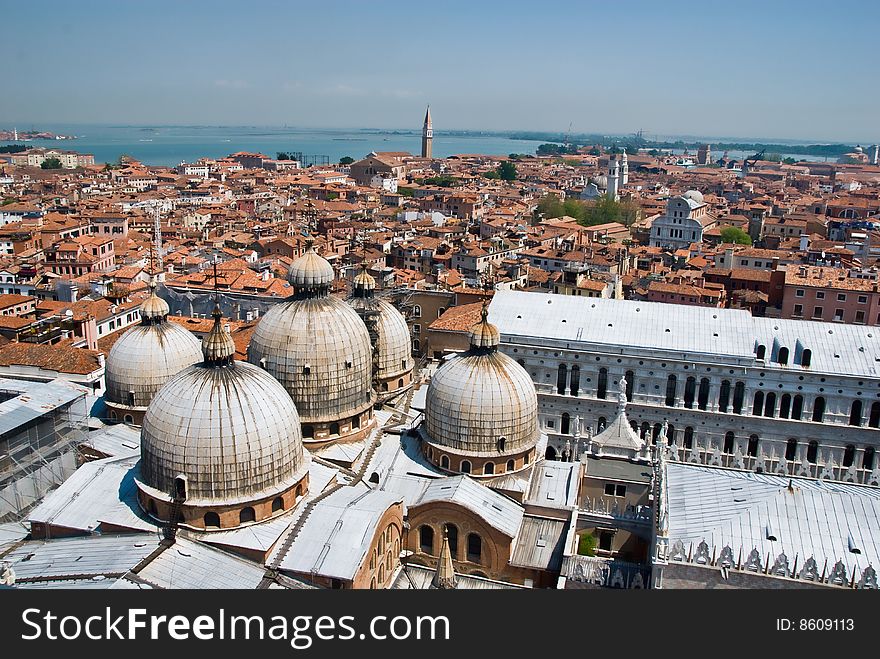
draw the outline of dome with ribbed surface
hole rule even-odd
[[[439,445],[465,454],[500,456],[512,455],[535,447],[539,434],[537,420],[537,396],[531,377],[515,360],[497,351],[498,330],[488,322],[484,308],[483,319],[471,331],[471,347],[467,352],[443,364],[432,378],[426,395],[425,430],[429,440]]]
[[[157,295],[154,287],[151,287],[151,294],[147,300],[141,305],[140,312],[142,318],[150,320],[166,319],[170,312],[170,308],[167,302]]]
[[[302,480],[308,469],[308,460],[303,448],[299,417],[296,408],[284,388],[267,373],[250,364],[229,360],[222,364],[206,360],[172,377],[154,398],[143,420],[139,487],[150,496],[173,494],[176,480],[182,476],[186,481],[186,506],[235,506],[271,497],[288,490]],[[206,355],[212,344],[206,343]]]
[[[309,242],[308,248],[304,255],[294,261],[289,270],[288,279],[290,283],[298,292],[324,288],[329,288],[335,278],[335,274],[332,265],[314,250],[313,244]]]
[[[359,414],[371,407],[374,399],[371,383],[372,348],[368,331],[358,314],[342,300],[325,295],[289,300],[275,305],[265,314],[256,327],[248,349],[248,360],[253,364],[263,367],[283,385],[293,399],[303,423],[331,422]]]
[[[349,301],[352,307],[360,314],[376,312],[376,325],[378,360],[378,370],[377,377],[381,380],[394,378],[404,373],[411,371],[414,366],[409,328],[403,315],[391,304],[384,300],[373,298],[352,297]]]
[[[203,359],[199,340],[189,331],[182,326],[166,321],[167,313],[162,313],[162,305],[153,300],[154,296],[167,310],[167,304],[153,294],[141,308],[142,320],[140,324],[128,330],[114,344],[106,361],[105,379],[106,383],[105,401],[111,406],[115,405],[127,408],[145,410],[154,396],[169,378]]]

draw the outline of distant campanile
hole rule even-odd
[[[430,106],[428,106],[424,121],[422,137],[422,143],[421,156],[424,158],[432,158],[432,146],[433,136],[432,123],[430,111]]]

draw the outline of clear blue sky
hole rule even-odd
[[[435,129],[527,129],[584,132],[671,134],[829,140],[880,141],[880,86],[876,40],[880,24],[880,3],[866,1],[622,1],[486,0],[285,2],[256,0],[164,2],[1,0],[3,93],[0,97],[0,126],[72,123],[279,125],[315,127],[419,127],[427,102],[431,104]]]

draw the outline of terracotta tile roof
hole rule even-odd
[[[476,303],[466,304],[448,308],[443,314],[429,325],[429,330],[466,332],[480,321],[482,306],[481,301]]]
[[[14,342],[0,348],[0,366],[31,366],[62,373],[86,375],[95,371],[101,367],[99,360],[100,352],[76,348],[54,345],[43,345],[35,344]]]

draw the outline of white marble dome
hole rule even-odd
[[[328,424],[356,417],[372,407],[375,397],[372,387],[372,346],[367,328],[356,312],[342,300],[329,295],[332,267],[311,249],[293,264],[291,273],[313,272],[325,274],[297,279],[291,275],[295,290],[293,297],[272,307],[259,322],[251,339],[248,351],[248,361],[263,368],[283,385],[293,399],[303,424]]]
[[[224,337],[212,337],[214,330],[204,341],[205,359],[171,378],[154,398],[145,415],[142,430],[139,488],[152,497],[172,496],[177,478],[184,476],[186,483],[186,505],[191,506],[235,506],[275,496],[288,490],[302,480],[307,473],[309,462],[303,447],[298,413],[286,390],[267,373],[251,364],[233,361],[234,345],[227,331]]]
[[[515,360],[497,350],[499,337],[497,328],[487,322],[485,309],[483,319],[471,332],[471,347],[466,353],[451,359],[440,367],[432,378],[427,392],[425,415],[425,428],[429,441],[458,452],[490,456],[512,454],[534,448],[539,436],[536,392],[531,377]]]
[[[682,195],[685,198],[690,199],[694,201],[699,204],[704,203],[704,198],[702,193],[697,190],[689,190]]]
[[[124,335],[115,342],[107,358],[105,375],[106,387],[105,399],[109,404],[145,410],[154,396],[170,377],[201,360],[202,354],[199,339],[182,326],[167,321],[168,305],[153,293],[142,305],[140,324],[126,331]]]

